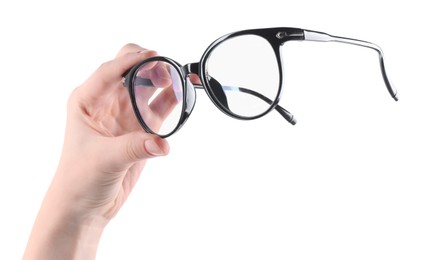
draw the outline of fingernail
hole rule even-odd
[[[151,155],[155,156],[159,156],[164,155],[164,151],[159,147],[155,141],[149,139],[145,141],[145,148],[147,152]]]

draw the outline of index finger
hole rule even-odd
[[[138,52],[142,52],[149,49],[147,49],[142,47],[136,44],[131,43],[127,43],[129,44],[124,45],[119,51],[116,56],[117,57],[115,58],[120,57],[128,53]]]
[[[156,52],[149,50],[143,48],[135,44],[127,44],[121,48],[117,55],[115,59],[109,61],[102,64],[87,80],[81,87],[86,88],[86,91],[93,95],[97,95],[103,91],[111,85],[115,86],[121,83],[122,77],[131,67],[145,59],[152,57],[157,55]]]
[[[101,81],[107,85],[111,83],[119,82],[122,80],[122,76],[132,67],[143,60],[157,55],[155,51],[146,50],[139,52],[133,52],[127,53],[115,59],[108,62],[102,64],[93,75],[93,76],[103,80]]]

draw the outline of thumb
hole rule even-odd
[[[142,160],[155,157],[168,155],[169,151],[169,145],[166,140],[154,135],[139,131],[140,132],[133,132],[120,136],[115,139],[116,142],[115,157],[117,159],[117,163],[133,163]]]

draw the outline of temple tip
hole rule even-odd
[[[393,99],[396,101],[400,100],[399,99],[399,95],[397,91],[393,96]]]

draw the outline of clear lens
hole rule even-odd
[[[273,49],[268,41],[259,36],[253,35],[243,35],[236,37],[227,39],[216,47],[209,56],[206,66],[206,71],[210,88],[222,106],[226,108],[236,115],[244,117],[252,117],[257,116],[267,111],[278,95],[280,78],[277,60]]]
[[[152,131],[157,134],[164,136],[173,132],[178,126],[183,110],[183,83],[180,74],[175,66],[165,61],[150,61],[140,66],[135,74],[134,81],[134,92],[137,108],[145,125]]]

